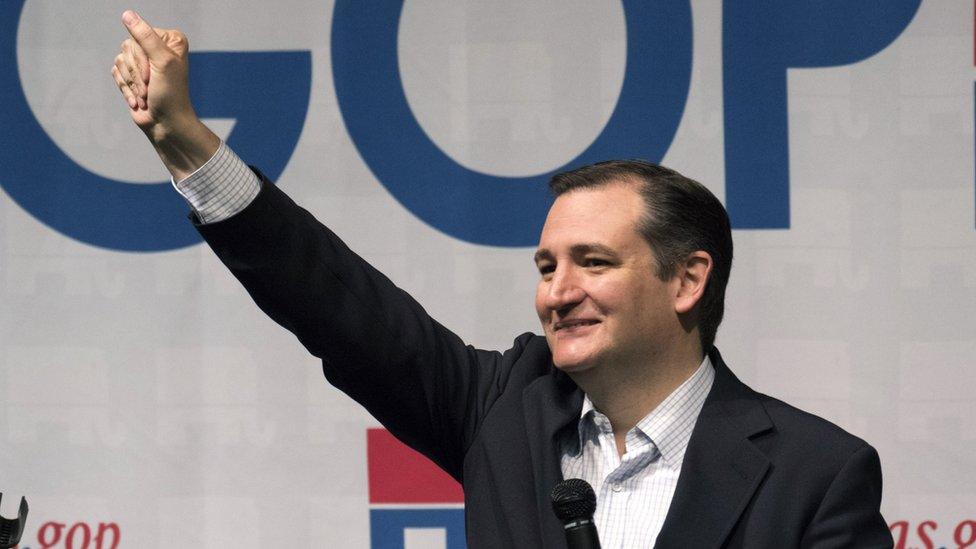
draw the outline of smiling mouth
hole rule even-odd
[[[599,322],[595,320],[583,319],[576,319],[572,320],[569,320],[557,322],[554,326],[554,331],[568,330],[593,325]]]

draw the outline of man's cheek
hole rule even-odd
[[[537,290],[534,302],[534,306],[538,317],[544,328],[547,323],[546,320],[549,314],[548,311],[544,305],[544,295],[542,292],[541,288]]]

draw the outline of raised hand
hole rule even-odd
[[[131,37],[123,42],[111,70],[114,79],[129,107],[130,116],[152,142],[167,168],[177,180],[190,174],[212,156],[219,145],[219,139],[202,124],[196,115],[190,100],[188,82],[188,42],[186,36],[178,30],[154,28],[133,11],[129,10],[122,14],[122,20]]]

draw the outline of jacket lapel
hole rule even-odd
[[[560,431],[570,426],[575,427],[582,409],[583,393],[567,375],[556,371],[553,375],[542,376],[524,389],[522,398],[526,429],[535,478],[538,519],[544,547],[565,547],[565,535],[562,526],[552,511],[549,493],[557,483],[563,480],[560,461]]]
[[[656,547],[721,547],[770,467],[769,459],[750,442],[749,437],[773,428],[772,423],[753,392],[736,378],[723,362],[716,349],[709,354],[715,370],[714,383],[695,426],[684,460],[675,494],[662,530],[657,539]]]

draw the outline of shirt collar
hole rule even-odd
[[[638,422],[634,428],[651,439],[660,452],[662,457],[670,467],[679,468],[681,464],[699,414],[714,381],[714,367],[706,354],[698,369],[646,416]],[[577,436],[572,439],[577,445],[572,453],[577,456],[582,450],[585,437],[595,428],[593,424],[594,416],[597,412],[589,396],[585,395],[577,430]]]
[[[707,354],[696,372],[676,389],[650,413],[635,426],[653,440],[668,465],[674,467],[680,467],[698,417],[714,380],[714,369]]]

